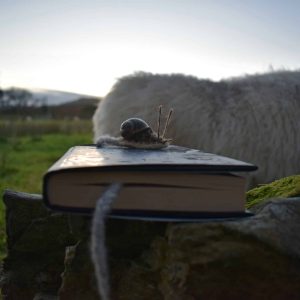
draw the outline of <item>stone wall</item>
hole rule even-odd
[[[200,299],[299,299],[300,291],[300,198],[289,198],[268,200],[252,207],[256,216],[229,221],[214,221],[198,223],[173,223],[117,220],[109,219],[107,223],[107,241],[110,271],[110,284],[112,292],[112,299],[120,300],[145,299],[185,300]],[[99,299],[89,249],[90,217],[64,214],[51,211],[44,207],[41,196],[7,191],[4,195],[6,214],[8,252],[4,263],[1,281],[3,298],[7,300],[16,299]]]

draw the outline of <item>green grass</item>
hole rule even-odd
[[[22,136],[27,135],[31,136],[38,135],[56,133],[63,133],[68,134],[75,133],[81,133],[92,132],[92,122],[89,120],[72,120],[68,119],[64,120],[58,120],[47,119],[43,120],[0,120],[0,136],[3,137]]]
[[[63,133],[49,134],[29,136],[11,137],[0,137],[0,192],[1,196],[0,207],[0,259],[5,255],[5,217],[4,206],[2,200],[2,196],[5,189],[9,189],[31,193],[42,193],[42,179],[43,175],[52,164],[72,146],[80,144],[87,144],[92,142],[92,133],[75,133],[71,130],[69,134]]]

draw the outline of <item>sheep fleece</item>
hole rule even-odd
[[[169,109],[173,107],[174,111],[166,136],[173,139],[173,144],[194,148],[250,162],[258,166],[259,170],[252,175],[252,185],[259,183],[266,183],[285,176],[300,173],[300,71],[281,71],[223,80],[216,82],[208,80],[201,80],[194,77],[181,75],[155,75],[148,73],[136,73],[119,79],[110,92],[100,103],[93,117],[94,133],[94,140],[103,135],[119,136],[120,124],[129,117],[138,117],[144,119],[156,131],[159,105],[163,105],[162,123]]]

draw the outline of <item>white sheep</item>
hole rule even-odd
[[[194,77],[181,75],[155,75],[141,72],[121,78],[99,105],[93,117],[95,142],[102,135],[119,136],[120,124],[129,117],[138,117],[144,119],[155,131],[157,120],[157,112],[159,105],[163,105],[165,112],[174,109],[173,118],[168,129],[167,137],[173,139],[173,144],[194,148],[250,162],[258,166],[259,170],[254,174],[252,186],[258,183],[266,183],[285,176],[300,173],[300,71],[281,71],[213,82],[209,80],[200,80]]]

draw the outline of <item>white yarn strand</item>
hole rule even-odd
[[[98,200],[96,206],[92,221],[91,240],[91,255],[95,270],[96,277],[97,281],[98,290],[102,300],[110,300],[109,272],[107,257],[107,252],[105,234],[105,221],[112,209],[113,203],[117,200],[120,190],[122,186],[120,183],[112,183],[108,188]]]

